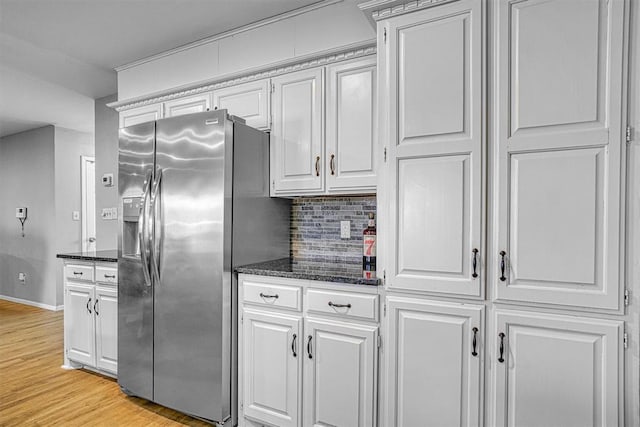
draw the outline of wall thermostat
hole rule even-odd
[[[27,208],[25,207],[20,207],[16,208],[16,218],[21,219],[25,219],[27,216]]]
[[[113,185],[113,181],[114,177],[112,173],[107,173],[109,174],[103,174],[102,178],[102,182],[103,186],[108,187],[114,186]]]

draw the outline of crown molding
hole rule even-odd
[[[418,10],[426,9],[432,7],[441,5],[446,3],[450,3],[459,0],[413,0],[409,1],[405,0],[369,0],[358,4],[358,7],[364,12],[368,14],[373,22]]]
[[[125,100],[108,103],[108,107],[113,108],[119,112],[142,106],[164,102],[174,99],[236,85],[247,82],[259,80],[301,70],[376,54],[376,48],[375,39],[362,42],[320,52],[274,63],[264,66],[219,76],[215,78],[204,81]]]
[[[150,56],[125,64],[119,66],[113,69],[118,72],[131,68],[184,51],[195,48],[199,46],[207,44],[267,25],[272,24],[287,19],[344,1],[345,0],[323,0],[316,3],[306,6],[278,15],[268,18],[231,30],[208,37]]]

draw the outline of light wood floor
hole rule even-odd
[[[55,312],[0,300],[0,426],[176,426],[181,425],[208,426],[203,422],[141,399],[128,397],[121,392],[115,380],[83,370],[63,370],[61,366],[63,361],[63,312]]]

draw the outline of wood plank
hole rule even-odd
[[[88,426],[106,425],[175,426],[183,425],[196,426],[208,426],[209,424],[172,410],[138,398],[129,397],[121,392],[116,380],[85,370],[65,370],[61,368],[63,361],[63,312],[54,312],[38,308],[0,300],[0,426],[39,426],[43,425]]]

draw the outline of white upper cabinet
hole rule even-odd
[[[376,57],[362,59],[341,63],[327,67],[326,96],[327,100],[326,131],[326,158],[327,188],[328,192],[345,191],[375,192],[376,187],[377,151],[374,146],[376,129],[375,121],[376,107]]]
[[[496,273],[490,280],[496,287],[496,299],[617,310],[621,301],[621,181],[624,171],[622,104],[624,1],[587,0],[576,3],[562,0],[531,0],[527,1],[501,1],[496,4],[497,72],[496,145],[494,178],[498,207],[496,218],[497,247],[491,258]]]
[[[304,398],[304,426],[319,426],[371,427],[375,426],[377,351],[376,345],[378,326],[362,325],[318,319],[305,319],[304,388],[303,394]]]
[[[386,31],[389,38],[380,53],[380,91],[386,105],[379,121],[386,132],[380,137],[389,154],[385,196],[388,200],[390,208],[388,259],[390,275],[386,284],[393,289],[482,297],[484,292],[482,217],[484,206],[483,173],[483,137],[482,2],[465,0],[404,15],[380,23],[379,32]]]
[[[258,129],[270,129],[270,84],[268,79],[266,79],[214,90],[213,96],[213,103],[214,109],[227,109],[230,114],[240,117],[246,120],[246,124]]]
[[[122,111],[119,114],[119,127],[122,128],[146,122],[153,121],[163,118],[163,105],[160,103],[143,106]]]
[[[271,141],[271,164],[272,194],[292,194],[300,192],[320,193],[324,191],[323,133],[322,129],[323,117],[323,68],[317,68],[288,74],[272,79],[274,85],[273,102],[273,119]]]
[[[453,426],[468,427],[482,425],[481,375],[484,357],[483,338],[484,307],[424,300],[415,298],[387,297],[388,314],[386,318],[387,356],[385,400],[387,405],[385,409],[386,419],[379,424],[383,426],[412,427],[417,426]]]
[[[622,415],[622,359],[621,342],[624,322],[618,321],[505,310],[496,310],[495,321],[497,331],[487,342],[494,350],[492,373],[494,384],[494,409],[493,420],[488,424],[497,427],[516,426],[546,427],[551,426],[581,427],[596,426],[624,426]]]
[[[212,92],[204,92],[193,95],[179,98],[168,101],[164,103],[164,117],[173,117],[182,115],[202,112],[207,111],[211,108],[212,100]]]

